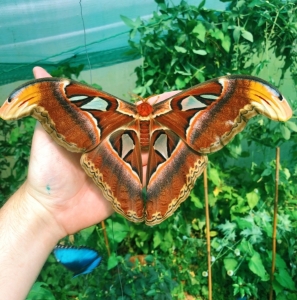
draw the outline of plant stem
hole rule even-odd
[[[208,193],[207,171],[207,167],[206,167],[203,174],[204,176],[204,187],[205,207],[206,227],[207,248],[208,268],[208,299],[211,300],[212,300],[212,282],[211,263],[211,257],[210,238],[210,227],[209,212]]]
[[[273,230],[272,249],[272,261],[271,276],[271,280],[270,293],[269,300],[273,300],[273,284],[275,268],[276,250],[276,236],[277,222],[277,218],[278,198],[278,193],[279,173],[279,168],[280,152],[280,148],[276,146],[276,162],[275,181],[275,192],[274,207],[274,211]]]
[[[109,243],[106,231],[106,229],[104,221],[101,221],[102,230],[103,230],[104,237],[106,248],[107,248],[108,256],[110,256],[110,250]]]

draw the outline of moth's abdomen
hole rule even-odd
[[[149,147],[150,139],[150,121],[140,121],[140,144],[143,151]]]

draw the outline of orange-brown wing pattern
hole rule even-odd
[[[44,128],[53,138],[57,143],[74,152],[83,152],[91,149],[98,145],[100,141],[116,129],[134,120],[133,114],[137,111],[134,106],[93,88],[68,79],[50,78],[43,78],[28,82],[14,91],[2,106],[0,112],[1,118],[9,120],[16,119],[30,115],[39,120]],[[128,114],[121,113],[124,110]]]
[[[124,130],[117,130],[101,142],[100,145],[93,150],[82,155],[81,160],[81,165],[88,175],[92,177],[97,186],[100,187],[105,197],[112,203],[115,210],[129,220],[135,222],[140,222],[144,220],[144,203],[142,197],[142,191],[143,187],[142,180],[142,166],[141,153],[138,132],[131,126]]]
[[[244,128],[248,119],[260,113],[274,120],[285,121],[291,117],[292,111],[288,103],[280,93],[268,83],[258,78],[249,76],[234,75],[214,79],[193,87],[153,106],[144,101],[138,108],[111,95],[71,80],[55,78],[38,79],[27,83],[14,91],[0,109],[0,117],[9,120],[31,115],[39,121],[56,142],[70,151],[83,153],[81,159],[82,167],[112,204],[115,210],[134,223],[144,221],[149,225],[158,224],[173,214],[182,202],[187,198],[197,179],[207,164],[206,154],[219,150]],[[141,157],[141,148],[150,150],[145,183],[142,175],[143,165]]]
[[[179,135],[192,148],[198,152],[205,154],[214,152],[220,149],[224,146],[238,133],[243,130],[247,123],[248,119],[260,113],[273,120],[280,121],[287,121],[292,115],[292,111],[287,101],[278,91],[267,82],[252,76],[233,75],[219,78],[203,83],[178,94],[171,99],[157,104],[155,108],[156,121],[170,129]]]
[[[147,187],[146,185],[147,197],[145,219],[146,225],[154,225],[160,223],[173,214],[182,202],[186,200],[195,184],[197,178],[200,176],[207,164],[207,157],[200,154],[194,151],[180,138],[174,132],[165,129],[153,123],[152,128],[151,143],[149,153],[149,158],[147,170]]]

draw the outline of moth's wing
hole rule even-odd
[[[142,186],[142,166],[140,152],[139,137],[134,123],[136,111],[136,107],[113,96],[83,84],[68,79],[52,78],[43,78],[28,82],[14,91],[0,109],[0,116],[4,119],[15,119],[31,115],[40,121],[42,125],[58,144],[64,146],[67,150],[75,152],[86,152],[81,159],[81,164],[86,172],[102,190],[107,199],[111,201],[116,211],[126,216],[130,220],[139,222],[143,220]],[[130,129],[117,129],[130,125]]]
[[[151,136],[148,165],[147,168],[147,194],[145,220],[147,225],[154,225],[160,223],[174,213],[181,203],[187,199],[197,179],[203,171],[207,164],[207,157],[200,154],[194,151],[177,135],[171,131],[154,124]]]
[[[28,82],[13,91],[0,109],[0,117],[6,120],[12,120],[31,115],[39,121],[45,129],[57,143],[63,146],[68,150],[74,152],[83,152],[94,148],[103,139],[116,129],[132,121],[136,110],[135,106],[118,99],[113,96],[86,85],[68,79],[54,78],[43,78]]]
[[[248,119],[260,113],[274,120],[285,121],[291,117],[292,111],[288,103],[280,93],[268,83],[260,79],[249,76],[236,75],[215,79],[193,87],[155,105],[154,106],[148,167],[147,172],[147,190],[146,223],[152,225],[162,222],[176,210],[181,202],[187,198],[197,178],[205,168],[207,159],[203,154],[211,153],[220,149],[245,127]]]
[[[211,80],[193,87],[178,94],[168,100],[158,103],[154,107],[155,120],[169,129],[176,133],[193,149],[200,153],[211,153],[220,149],[230,141],[235,135],[243,130],[247,123],[248,119],[260,113],[273,120],[280,121],[287,121],[292,115],[292,111],[288,103],[278,90],[272,86],[267,82],[255,77],[239,75],[232,75]]]
[[[140,222],[144,220],[142,172],[142,165],[138,126],[134,123],[124,129],[120,129],[116,131],[103,140],[98,147],[89,152],[82,155],[81,164],[87,174],[92,178],[96,185],[100,187],[104,195],[112,204],[114,209],[129,220],[135,222]]]

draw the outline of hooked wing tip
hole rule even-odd
[[[249,88],[247,91],[248,96],[250,99],[252,105],[262,114],[273,120],[278,121],[286,121],[291,118],[293,113],[291,108],[288,102],[282,94],[274,87],[267,82],[259,79],[254,79],[249,82]]]

